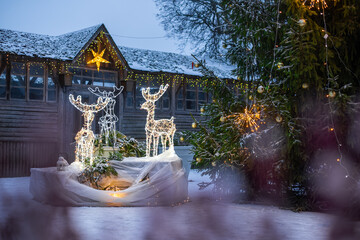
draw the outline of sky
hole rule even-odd
[[[94,0],[0,0],[1,11],[0,16],[0,28],[49,35],[58,35],[78,30],[103,23],[117,44],[123,46],[153,50],[180,53],[190,55],[191,51],[188,48],[184,49],[179,49],[180,43],[172,39],[166,37],[166,33],[160,24],[160,20],[156,16],[158,10],[153,0],[102,0],[98,1]]]

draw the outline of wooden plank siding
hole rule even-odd
[[[55,166],[59,152],[58,103],[53,103],[17,101],[0,101],[0,177],[7,177],[26,176],[30,174],[30,168],[35,167],[44,167]]]

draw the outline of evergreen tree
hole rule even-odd
[[[207,105],[205,115],[208,119],[198,132],[191,134],[189,138],[199,162],[197,166],[207,169],[215,184],[220,184],[222,178],[221,171],[226,168],[243,173],[246,177],[252,196],[270,193],[290,201],[293,205],[302,208],[315,207],[310,205],[319,199],[318,189],[311,180],[320,176],[326,178],[323,169],[340,169],[344,177],[351,176],[352,181],[359,178],[359,139],[350,133],[358,123],[354,116],[358,111],[360,45],[358,44],[360,35],[359,5],[356,0],[342,1],[328,0],[326,9],[321,5],[310,8],[310,1],[296,0],[257,0],[253,1],[239,0],[224,0],[218,3],[219,19],[227,25],[217,37],[223,39],[227,58],[236,66],[236,74],[240,80],[248,84],[237,85],[243,93],[237,97],[223,80],[218,79],[208,89],[217,101]],[[239,131],[238,124],[230,118],[220,118],[243,112],[245,107],[254,104],[262,107],[266,122],[254,134],[246,127]],[[317,160],[319,155],[332,152],[331,158]],[[270,152],[276,149],[275,153],[268,157],[258,152]],[[183,15],[182,21],[187,21],[200,16],[193,15],[190,19]],[[217,78],[205,69],[205,75],[210,78]],[[265,91],[257,91],[258,87],[263,87]],[[268,142],[268,146],[264,148],[264,142]]]

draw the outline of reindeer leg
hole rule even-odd
[[[147,131],[146,133],[146,157],[149,157],[150,155],[150,146],[151,142],[150,141],[150,137],[151,137]]]

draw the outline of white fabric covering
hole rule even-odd
[[[118,178],[126,184],[131,183],[129,188],[119,191],[108,191],[98,190],[82,184],[77,181],[78,170],[70,167],[65,171],[57,171],[55,167],[47,168],[31,168],[30,190],[35,200],[45,203],[53,205],[88,206],[145,206],[172,205],[177,203],[186,201],[188,196],[188,186],[187,175],[182,165],[182,161],[174,152],[169,150],[155,157],[141,158],[126,158],[122,161],[111,161],[110,164],[115,168],[118,173]]]

